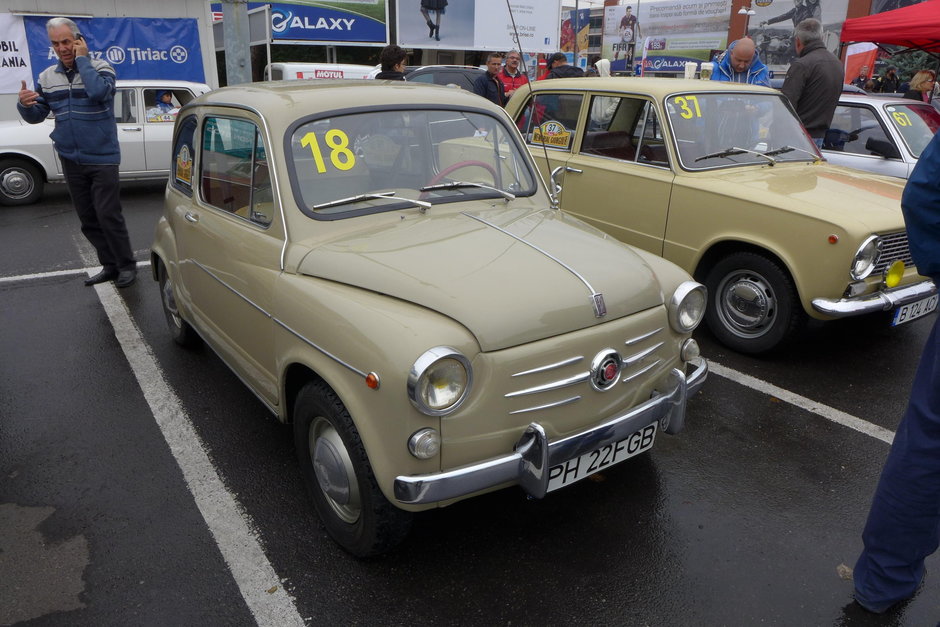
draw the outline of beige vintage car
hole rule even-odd
[[[536,498],[651,448],[660,434],[682,430],[687,397],[701,386],[708,369],[691,334],[704,315],[705,289],[671,262],[627,246],[555,208],[517,130],[502,110],[477,96],[454,88],[362,81],[284,82],[218,89],[182,109],[176,123],[172,170],[151,256],[169,327],[180,345],[203,338],[281,421],[292,422],[301,469],[318,513],[332,537],[353,555],[369,555],[389,548],[404,538],[412,513],[517,483]]]
[[[624,241],[677,263],[707,285],[709,297],[706,319],[712,332],[726,345],[741,352],[758,353],[772,349],[793,334],[807,316],[823,320],[893,310],[892,324],[902,324],[935,310],[938,292],[932,282],[917,274],[910,257],[900,204],[904,181],[826,164],[781,93],[768,88],[708,81],[649,78],[551,79],[534,83],[532,91],[518,90],[508,106],[542,172],[563,184],[560,207]]]

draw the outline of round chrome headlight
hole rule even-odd
[[[427,351],[416,360],[409,373],[407,384],[409,400],[418,410],[427,415],[440,416],[456,410],[468,395],[472,382],[472,373],[469,360],[455,349],[448,347],[435,347]]]
[[[867,238],[859,247],[852,262],[850,272],[850,276],[855,280],[863,280],[871,274],[880,255],[882,243],[881,237],[873,235]]]
[[[686,281],[678,286],[669,303],[668,309],[670,326],[679,333],[689,333],[695,329],[703,319],[707,301],[707,292],[705,286],[693,281]]]

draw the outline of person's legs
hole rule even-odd
[[[119,271],[136,269],[136,261],[134,257],[121,207],[120,196],[119,166],[115,165],[104,165],[100,166],[87,166],[91,183],[91,192],[98,223]]]
[[[73,205],[81,223],[81,232],[95,249],[99,262],[102,266],[105,273],[116,275],[118,271],[118,262],[113,253],[98,218],[92,192],[93,183],[90,177],[86,175],[85,167],[67,159],[61,158],[63,170]]]
[[[930,334],[916,374],[908,407],[899,426],[876,491],[863,534],[864,549],[854,569],[855,599],[864,608],[879,613],[914,595],[924,575],[924,559],[935,552],[940,542],[940,320]]]

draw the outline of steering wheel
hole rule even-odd
[[[489,164],[481,161],[473,160],[468,160],[455,163],[445,168],[436,175],[428,182],[426,186],[431,186],[438,183],[449,174],[459,169],[467,167],[479,167],[488,171],[492,175],[495,186],[497,179],[497,171]]]

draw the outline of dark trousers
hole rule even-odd
[[[110,272],[133,269],[136,265],[120,202],[119,165],[83,165],[60,157],[72,201],[81,223],[81,231],[97,252],[98,259],[104,270]]]
[[[908,407],[899,426],[875,494],[863,535],[864,549],[854,569],[854,582],[857,599],[868,608],[884,608],[914,595],[923,576],[925,558],[937,550],[940,539],[940,319],[935,324],[925,347],[915,378]]]

